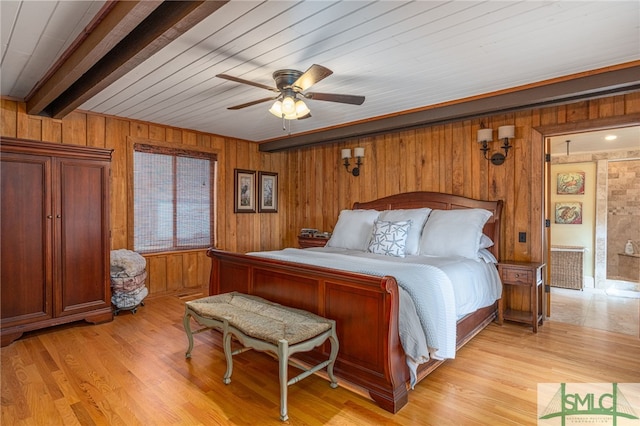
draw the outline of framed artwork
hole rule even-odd
[[[585,180],[585,172],[563,172],[557,174],[557,194],[562,195],[580,195],[584,194]]]
[[[234,169],[234,173],[235,177],[234,182],[234,213],[252,213],[256,212],[255,203],[256,196],[255,191],[255,178],[256,172],[250,170]]]
[[[272,213],[277,212],[278,196],[278,180],[277,173],[265,172],[259,172],[258,176],[259,186],[259,199],[258,208],[259,212]]]
[[[582,224],[582,202],[555,202],[555,223],[560,224]]]

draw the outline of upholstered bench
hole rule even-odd
[[[185,357],[190,358],[193,347],[193,334],[212,328],[221,330],[223,334],[223,345],[227,366],[223,381],[226,385],[230,383],[233,366],[232,356],[250,349],[270,352],[277,356],[279,364],[280,398],[280,417],[282,421],[288,420],[287,405],[287,386],[294,384],[325,367],[331,381],[330,386],[336,389],[337,383],[333,370],[339,347],[334,320],[327,319],[303,310],[296,309],[277,304],[255,296],[234,292],[199,299],[187,302],[183,321],[189,344]],[[289,357],[295,353],[308,351],[324,343],[327,338],[331,341],[331,350],[329,359],[309,369],[291,361]],[[286,367],[290,364],[305,371],[289,380]],[[231,339],[233,335],[245,347],[231,352]],[[195,331],[191,330],[191,316],[205,328]]]

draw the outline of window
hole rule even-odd
[[[136,143],[134,147],[133,161],[134,175],[134,250],[142,253],[212,247],[214,240],[214,197],[216,162],[216,155],[212,153],[193,151]]]

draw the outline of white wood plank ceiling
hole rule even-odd
[[[72,43],[103,5],[104,1],[4,1],[0,2],[0,28],[2,48],[2,56],[0,64],[1,95],[24,99],[31,90]]]
[[[397,113],[573,74],[640,60],[640,1],[231,1],[79,107],[83,110],[159,123],[254,141],[263,141]],[[105,2],[99,1],[0,1],[2,46],[1,95],[24,99]],[[287,67],[303,71],[313,64],[321,64],[335,73],[313,86],[312,91],[366,96],[366,102],[359,106],[307,99],[312,118],[287,122],[291,126],[284,132],[281,120],[268,113],[272,101],[233,111],[226,108],[272,95],[269,91],[215,77],[220,72],[273,87],[272,72]]]

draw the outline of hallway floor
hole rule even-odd
[[[640,337],[640,298],[619,296],[592,289],[578,290],[551,287],[551,317],[547,320],[567,323],[632,335]],[[639,293],[627,292],[626,296],[634,296]]]

